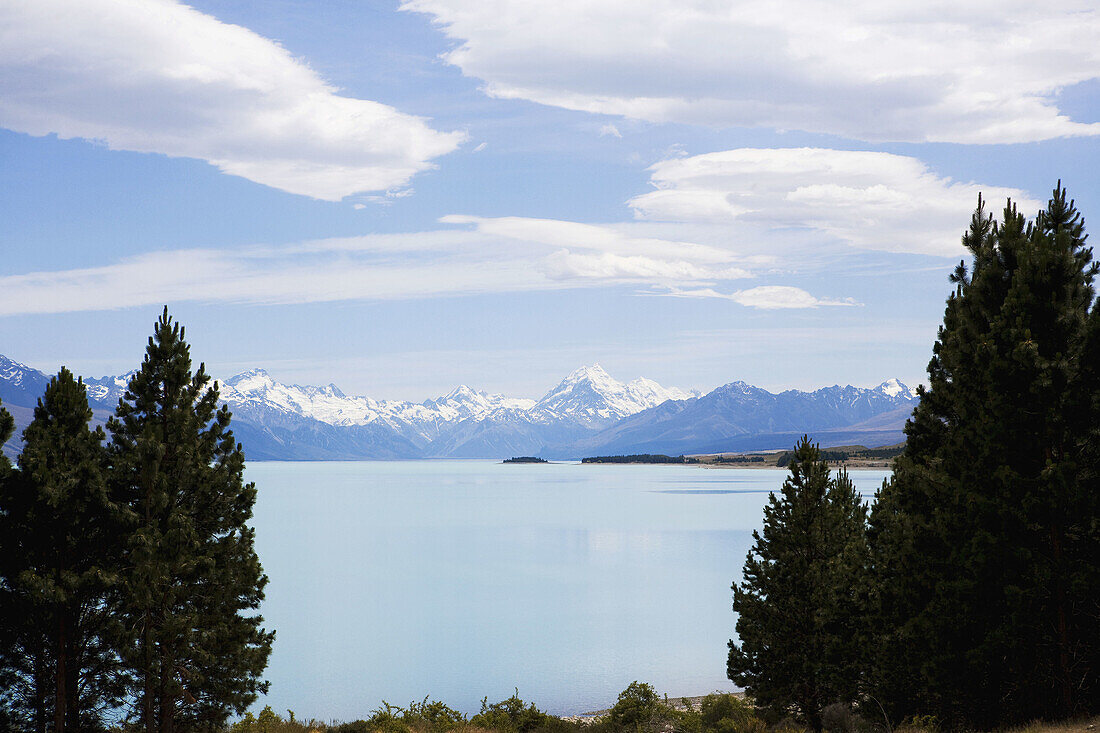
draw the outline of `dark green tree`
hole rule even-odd
[[[835,702],[855,702],[863,657],[861,622],[864,615],[867,559],[866,508],[845,471],[832,478],[817,446],[806,437],[796,446],[790,465],[790,473],[777,497],[773,492],[764,510],[763,530],[754,532],[755,542],[746,559],[741,585],[733,584],[733,607],[738,616],[736,628],[740,643],[729,641],[728,677],[749,693],[757,705],[782,714],[793,707],[814,730],[822,730],[821,710]]]
[[[28,535],[23,523],[26,512],[26,493],[21,490],[17,475],[6,455],[0,453],[0,618],[5,620],[0,625],[0,730],[45,732],[49,722],[46,693],[48,689],[48,659],[45,653],[45,634],[34,632],[34,627],[24,621],[30,617],[31,611],[25,595],[19,592],[17,581],[23,565]],[[14,422],[10,413],[0,406],[0,446],[14,433]]]
[[[25,728],[60,731],[103,729],[109,712],[119,704],[124,688],[117,668],[117,656],[108,644],[112,594],[118,578],[119,512],[107,489],[102,428],[90,428],[91,413],[83,384],[64,368],[48,385],[23,436],[24,447],[18,461],[19,471],[11,474],[3,496],[5,540],[12,544],[0,568],[5,594],[3,604],[18,621],[11,628],[7,648],[24,659],[8,667]]]
[[[243,711],[268,684],[262,680],[274,634],[261,628],[262,618],[256,613],[267,581],[254,549],[254,532],[247,526],[256,496],[255,485],[243,481],[244,457],[229,428],[230,412],[218,403],[218,390],[201,365],[193,374],[183,329],[169,317],[166,307],[149,340],[143,365],[131,380],[109,424],[113,476],[131,508],[132,528],[128,542],[129,568],[124,580],[123,655],[136,681],[133,716],[149,733],[220,727],[231,713]]]
[[[933,714],[952,727],[990,727],[1024,722],[1039,717],[1063,717],[1097,710],[1097,601],[1100,594],[1097,535],[1096,448],[1096,387],[1088,352],[1094,268],[1079,214],[1059,184],[1046,209],[1030,224],[1009,201],[999,224],[986,215],[981,199],[962,244],[973,254],[970,269],[960,263],[928,370],[929,382],[906,428],[907,446],[877,498],[871,514],[877,641],[873,688],[894,716]]]
[[[26,492],[24,527],[30,532],[16,586],[32,607],[28,620],[46,635],[49,652],[54,731],[103,729],[106,715],[120,703],[123,690],[116,654],[107,642],[120,563],[120,509],[108,490],[103,429],[90,427],[91,414],[84,385],[64,368],[50,381],[34,412],[34,418],[23,434],[24,446],[18,461],[21,491]]]

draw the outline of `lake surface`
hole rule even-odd
[[[668,465],[506,465],[492,461],[249,463],[245,476],[259,487],[255,516],[257,550],[270,580],[262,615],[277,635],[267,675],[272,689],[258,704],[323,720],[364,718],[384,700],[402,705],[430,694],[467,713],[477,712],[482,697],[501,701],[518,687],[520,696],[555,714],[571,714],[608,706],[632,680],[646,681],[673,697],[734,689],[725,676],[726,642],[734,633],[730,586],[740,572],[769,491],[778,489],[786,472],[760,469],[714,469]],[[889,472],[865,470],[851,472],[857,487],[870,496]]]

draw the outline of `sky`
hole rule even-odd
[[[63,364],[88,377],[122,373],[139,365],[153,323],[165,304],[186,329],[194,358],[222,378],[259,366],[287,384],[336,384],[347,393],[417,401],[447,393],[458,383],[512,396],[539,396],[578,365],[598,363],[620,380],[646,376],[667,385],[704,391],[739,379],[773,390],[923,379],[964,231],[981,192],[995,213],[1011,198],[1031,217],[1060,178],[1089,222],[1100,209],[1100,9],[1091,1],[1063,2],[1039,15],[1025,2],[871,2],[663,0],[399,0],[0,0],[0,353],[52,374]]]

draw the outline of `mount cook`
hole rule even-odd
[[[250,460],[339,460],[427,458],[496,458],[520,455],[566,458],[612,453],[682,453],[787,448],[805,431],[825,445],[859,442],[878,445],[902,441],[902,426],[917,400],[915,392],[894,379],[871,389],[839,385],[808,392],[789,390],[777,394],[737,381],[704,394],[666,387],[646,378],[620,383],[597,365],[576,369],[540,399],[512,398],[459,386],[446,395],[419,403],[345,395],[335,384],[321,387],[282,384],[258,368],[219,382],[219,395],[233,413],[232,428]],[[0,401],[16,419],[17,433],[4,448],[9,455],[18,452],[18,436],[33,417],[33,408],[50,378],[43,373],[0,355]],[[85,379],[95,422],[103,423],[121,398],[131,375]]]

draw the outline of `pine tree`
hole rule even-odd
[[[855,702],[863,652],[859,627],[863,615],[866,563],[866,508],[845,471],[832,478],[817,446],[805,438],[798,444],[779,497],[772,493],[764,510],[763,530],[753,534],[755,543],[745,562],[742,583],[733,585],[733,607],[739,616],[736,626],[740,644],[729,641],[728,678],[745,688],[758,705],[782,712],[793,705],[813,730],[822,730],[821,710],[835,702]]]
[[[1094,271],[1080,216],[1059,185],[1044,212],[1029,224],[1009,201],[999,224],[985,214],[982,200],[962,241],[974,257],[970,270],[959,265],[928,371],[930,383],[906,428],[907,446],[877,498],[871,515],[879,654],[874,665],[875,690],[894,715],[935,714],[950,726],[989,727],[1096,710],[1097,698],[1096,597],[1100,597],[1095,526],[1098,495],[1088,479],[1096,464],[1096,384],[1089,385],[1088,332]]]
[[[26,535],[21,526],[25,495],[17,484],[18,477],[6,455],[0,453],[0,619],[6,619],[0,626],[0,730],[45,731],[48,723],[45,699],[37,699],[39,691],[45,692],[48,681],[43,635],[31,635],[32,626],[24,621],[31,615],[25,598],[16,588],[16,580],[22,568]],[[12,415],[0,405],[0,445],[7,441],[15,430]]]
[[[23,434],[24,447],[18,461],[19,471],[14,486],[21,496],[12,506],[9,529],[18,539],[20,547],[7,571],[12,590],[26,610],[23,620],[24,646],[45,641],[34,657],[48,656],[48,680],[49,690],[36,690],[38,699],[50,698],[52,731],[101,729],[106,714],[120,703],[123,689],[117,668],[117,656],[107,643],[113,592],[119,569],[119,509],[108,492],[103,429],[88,427],[92,414],[83,384],[64,368],[50,381],[34,412],[34,418]],[[40,671],[32,683],[35,687],[47,683]]]
[[[134,716],[147,732],[171,733],[177,729],[220,727],[231,712],[241,712],[268,686],[261,679],[275,634],[261,629],[262,619],[255,613],[267,581],[254,550],[254,533],[247,525],[256,496],[255,485],[243,483],[244,456],[229,429],[230,413],[226,407],[218,407],[218,391],[201,366],[193,373],[183,329],[169,317],[166,308],[149,341],[142,368],[133,376],[110,424],[113,470],[132,511],[133,528],[129,540],[130,569],[124,581],[125,658],[137,682]]]

